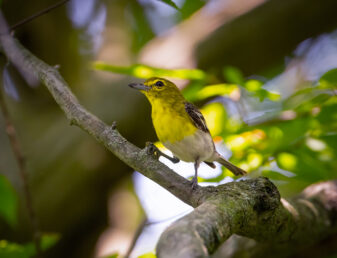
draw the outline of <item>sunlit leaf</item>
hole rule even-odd
[[[171,0],[158,0],[156,1],[160,1],[178,10],[179,10],[178,6]]]
[[[250,80],[249,80],[245,82],[245,88],[249,91],[255,92],[256,91],[260,89],[263,85],[263,83],[262,82],[258,80],[252,80],[254,79]]]
[[[279,93],[268,91],[268,93],[267,97],[272,101],[279,101],[281,99],[281,95]]]
[[[148,252],[150,253],[146,253],[142,255],[138,256],[138,258],[156,258],[157,256],[152,252]]]
[[[249,170],[253,170],[257,168],[261,165],[263,161],[263,157],[262,154],[258,153],[251,153],[249,154],[248,154],[247,158],[247,162],[249,166]]]
[[[296,156],[290,153],[283,152],[278,155],[277,160],[279,166],[284,169],[292,171],[293,170],[296,168],[298,159],[297,158]]]
[[[17,209],[18,199],[16,193],[14,189],[10,183],[4,175],[0,175],[0,216],[4,219],[5,219],[8,224],[13,227],[17,224]]]
[[[100,62],[95,62],[93,65],[94,69],[100,70],[107,71],[120,74],[124,74],[140,78],[147,79],[151,77],[168,77],[181,79],[196,80],[203,80],[206,78],[206,74],[202,70],[196,69],[166,69],[151,67],[146,65],[136,64],[128,67],[124,66],[119,66],[111,65]]]
[[[198,179],[198,182],[219,182],[223,180],[226,176],[225,174],[227,173],[222,173],[217,176],[212,178],[202,178]]]
[[[253,146],[257,144],[261,141],[266,138],[266,135],[264,131],[259,129],[255,129],[255,130],[244,132],[240,134],[234,134],[227,137],[225,141],[227,146],[232,150],[235,151],[241,151],[247,148],[253,147]]]
[[[239,89],[238,86],[234,84],[217,84],[213,85],[209,85],[204,87],[199,91],[195,94],[195,99],[200,100],[216,96],[222,96],[224,95],[229,96],[235,92],[240,90]]]
[[[273,92],[268,91],[262,88],[260,89],[255,90],[253,96],[254,96],[258,97],[261,102],[267,98],[273,101],[277,101],[280,100],[281,97],[280,94]]]

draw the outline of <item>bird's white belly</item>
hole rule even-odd
[[[168,141],[164,142],[163,145],[172,152],[174,156],[184,161],[190,162],[194,162],[198,157],[200,161],[206,161],[210,159],[213,155],[215,150],[214,145],[212,138],[209,134],[204,132],[198,129],[194,134],[186,137],[180,141],[175,141],[177,142],[172,143]]]

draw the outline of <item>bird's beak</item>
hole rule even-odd
[[[131,83],[127,86],[129,86],[134,89],[146,91],[150,90],[149,89],[148,87],[141,83]]]

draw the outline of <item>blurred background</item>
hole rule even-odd
[[[202,109],[219,151],[232,162],[249,171],[248,177],[267,176],[276,184],[284,197],[293,196],[312,183],[336,178],[337,132],[337,100],[336,96],[337,76],[337,0],[245,0],[136,0],[70,0],[65,4],[38,18],[15,29],[15,35],[23,45],[39,58],[58,69],[84,107],[108,124],[116,120],[118,131],[131,142],[143,149],[146,141],[157,142],[150,115],[150,106],[145,97],[129,88],[128,83],[143,80],[152,76],[167,77],[176,83],[187,99]],[[90,136],[77,127],[71,126],[49,93],[32,75],[17,69],[2,55],[0,60],[2,81],[1,91],[25,158],[33,206],[42,236],[43,257],[122,257],[133,247],[131,257],[153,257],[156,242],[162,231],[173,221],[192,209],[116,158]],[[24,186],[19,174],[19,169],[6,132],[4,116],[0,113],[0,257],[28,257],[34,254],[31,220],[27,211]],[[2,0],[1,8],[9,24],[14,24],[57,2],[50,0]],[[199,183],[214,185],[234,180],[230,172],[218,166],[215,170],[201,166]],[[175,165],[162,161],[186,177],[193,176],[193,165],[181,162]]]

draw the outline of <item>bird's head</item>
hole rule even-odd
[[[143,82],[145,83],[130,83],[129,86],[142,92],[150,101],[153,99],[162,99],[176,97],[181,96],[181,94],[179,90],[176,85],[172,82],[166,79],[157,77],[153,77]]]

